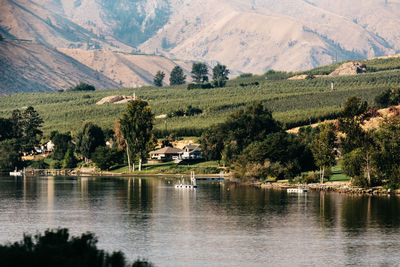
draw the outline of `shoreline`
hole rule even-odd
[[[255,186],[265,189],[273,189],[286,190],[290,188],[294,188],[301,187],[308,189],[311,191],[322,192],[334,192],[352,195],[382,196],[400,195],[400,189],[394,190],[389,189],[385,189],[381,186],[379,186],[368,188],[364,188],[360,187],[352,186],[350,182],[327,182],[323,184],[317,183],[310,184],[304,185],[298,185],[286,183],[274,183],[254,183],[254,187]]]
[[[381,186],[366,188],[352,186],[350,181],[343,182],[339,181],[333,182],[327,182],[323,184],[317,183],[302,185],[291,184],[286,182],[270,182],[264,183],[256,181],[243,181],[233,178],[228,174],[220,175],[222,174],[196,174],[196,177],[203,178],[223,178],[223,181],[236,183],[242,185],[253,186],[264,189],[286,190],[290,188],[295,188],[300,187],[308,189],[311,191],[322,192],[334,192],[352,195],[382,196],[400,195],[400,189],[395,190],[385,189]],[[191,174],[177,174],[157,173],[153,174],[145,173],[116,173],[107,171],[99,172],[95,172],[91,171],[85,172],[78,171],[69,173],[69,175],[86,177],[90,176],[119,177],[153,177],[180,178],[182,177],[189,178]]]
[[[243,185],[249,186],[253,186],[265,189],[286,190],[290,188],[296,188],[299,186],[309,189],[310,191],[323,192],[334,192],[352,195],[382,196],[400,195],[400,189],[394,190],[389,189],[385,189],[381,186],[374,187],[370,188],[364,188],[360,187],[352,186],[350,181],[344,182],[336,181],[338,182],[327,182],[323,184],[317,183],[302,185],[290,184],[286,182],[276,182],[266,183],[247,181],[242,181],[237,179],[233,179],[229,174],[226,174],[221,177],[227,182],[231,182]],[[191,176],[188,174],[117,174],[109,172],[105,173],[104,172],[100,175],[109,176],[136,177],[164,177],[177,178],[184,177],[186,178]],[[220,174],[198,174],[197,177],[202,178],[208,177],[213,178],[217,178],[222,176]]]

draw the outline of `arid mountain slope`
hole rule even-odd
[[[253,72],[261,72],[269,68],[285,70],[295,70],[306,69],[330,63],[336,59],[340,60],[362,58],[392,54],[400,50],[400,46],[397,40],[400,32],[399,9],[399,1],[392,1],[386,6],[383,1],[367,1],[357,4],[344,0],[335,1],[336,5],[328,5],[333,1],[316,0],[312,1],[286,0],[276,1],[272,0],[246,1],[210,0],[208,1],[192,1],[184,5],[180,5],[180,1],[174,1],[176,6],[172,5],[172,12],[169,22],[153,37],[139,47],[146,52],[155,51],[162,51],[171,56],[201,60],[216,60],[224,63],[234,69]],[[358,8],[362,10],[361,17]]]
[[[135,87],[145,85],[150,85],[153,83],[153,79],[158,70],[163,71],[166,75],[164,79],[165,84],[169,84],[169,75],[171,71],[176,65],[180,65],[183,69],[188,77],[190,78],[191,62],[177,61],[173,61],[164,57],[144,55],[134,55],[101,50],[89,50],[89,51],[78,49],[58,49],[60,51],[84,64],[89,67],[99,72],[118,83],[124,87]]]
[[[0,96],[16,93],[64,90],[79,83],[80,81],[89,83],[93,85],[98,89],[110,89],[120,87],[119,84],[106,77],[97,71],[93,70],[70,57],[56,50],[43,45],[26,42],[5,40],[0,42]]]
[[[44,0],[0,0],[0,32],[10,37],[29,39],[59,48],[103,49],[130,52],[139,50],[149,54],[161,54],[171,58],[223,63],[235,71],[260,73],[270,68],[282,70],[303,70],[330,63],[336,60],[359,59],[394,54],[400,52],[400,0],[365,0],[356,2],[345,0],[206,0],[134,0],[60,0],[56,1]]]

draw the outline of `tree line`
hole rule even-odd
[[[332,175],[332,168],[340,159],[345,174],[351,177],[354,184],[367,187],[378,185],[382,185],[392,188],[400,188],[400,119],[396,116],[391,119],[385,119],[377,129],[363,129],[364,122],[370,118],[377,116],[376,108],[368,106],[368,102],[362,102],[360,98],[354,96],[348,98],[344,104],[340,117],[336,123],[322,123],[317,127],[313,128],[309,126],[300,128],[298,134],[291,134],[286,132],[282,124],[274,119],[271,112],[260,103],[255,103],[230,115],[225,122],[211,127],[203,132],[200,141],[204,155],[210,160],[218,160],[232,171],[236,177],[243,179],[270,179],[274,180],[285,179],[294,180],[300,182],[323,182]]]
[[[208,66],[204,63],[198,62],[192,64],[191,76],[193,83],[188,86],[188,89],[204,88],[223,87],[225,86],[230,72],[225,65],[218,64],[212,68],[212,82],[208,84],[209,80]],[[180,66],[175,66],[172,70],[170,76],[169,82],[170,86],[177,85],[181,85],[186,83],[186,76]],[[163,86],[163,80],[165,77],[165,73],[162,71],[158,71],[154,77],[153,82],[154,85],[159,87]]]
[[[33,168],[71,169],[79,166],[88,166],[91,159],[101,170],[107,170],[111,167],[120,164],[127,163],[130,171],[134,171],[136,161],[140,170],[143,162],[147,157],[148,152],[155,147],[156,141],[153,133],[154,117],[150,107],[146,101],[138,99],[128,103],[126,111],[119,120],[115,122],[114,129],[104,129],[91,122],[86,122],[81,130],[73,136],[71,132],[63,132],[53,131],[48,138],[54,145],[52,153],[50,157],[51,161],[50,166],[43,160],[30,162]],[[0,170],[7,171],[27,166],[28,162],[22,161],[22,155],[27,154],[36,154],[35,149],[43,143],[41,127],[43,120],[32,106],[23,111],[14,110],[10,118],[0,118]]]
[[[21,156],[23,151],[26,152],[33,151],[37,143],[39,142],[43,132],[39,129],[43,123],[43,119],[39,115],[37,111],[31,106],[22,111],[18,109],[14,110],[9,118],[0,118],[0,170],[12,170],[13,168],[22,166]]]

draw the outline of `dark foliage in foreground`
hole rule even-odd
[[[123,253],[119,251],[111,253],[111,254],[97,248],[97,238],[91,233],[85,233],[78,237],[70,236],[67,229],[59,229],[55,230],[46,230],[44,235],[38,234],[33,237],[29,235],[25,235],[22,241],[11,244],[4,245],[0,245],[0,252],[1,266],[8,267],[40,267],[52,266],[63,267],[116,267],[129,266]],[[143,260],[138,260],[131,266],[140,266],[145,267],[154,266],[150,263]]]

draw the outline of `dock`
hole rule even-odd
[[[222,181],[226,180],[222,177],[196,177],[195,179],[198,181],[206,180],[209,181]]]
[[[24,172],[27,176],[46,175],[60,175],[67,176],[72,174],[73,169],[34,169],[27,168]]]

